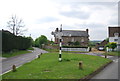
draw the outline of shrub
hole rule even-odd
[[[6,31],[2,30],[2,52],[9,52],[15,49],[18,50],[24,50],[28,49],[31,45],[31,39],[24,37],[20,36],[16,36],[8,31]]]

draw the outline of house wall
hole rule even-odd
[[[120,37],[109,37],[109,42],[117,42],[115,43],[120,44]],[[115,41],[115,39],[118,39],[118,41]]]
[[[72,37],[74,36],[70,37],[67,36],[65,37],[66,36],[62,37],[63,41],[63,44],[66,45],[69,43],[67,42],[77,42],[75,41],[81,42],[79,43],[83,46],[87,46],[89,41],[88,37]]]

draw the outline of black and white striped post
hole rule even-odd
[[[61,26],[59,36],[59,60],[61,63],[62,59],[62,23]]]

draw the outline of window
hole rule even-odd
[[[114,41],[118,41],[118,39],[114,39]]]
[[[74,42],[74,38],[72,38],[72,42]]]
[[[119,33],[114,33],[114,36],[117,37],[118,37]]]
[[[84,42],[84,39],[82,37],[81,42]]]

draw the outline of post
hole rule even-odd
[[[108,48],[107,46],[106,49],[105,58],[107,58]]]
[[[16,66],[14,64],[12,67],[12,71],[15,72],[16,70]]]
[[[62,30],[62,23],[61,26],[60,31],[59,36],[60,34],[59,39],[59,61],[62,61],[62,34],[61,36]]]
[[[81,60],[79,63],[79,69],[83,69],[83,62]]]
[[[40,58],[40,55],[38,55],[38,58]]]
[[[62,42],[61,44],[62,40],[60,38],[60,43],[59,47],[60,45],[59,50],[59,61],[62,61]]]

